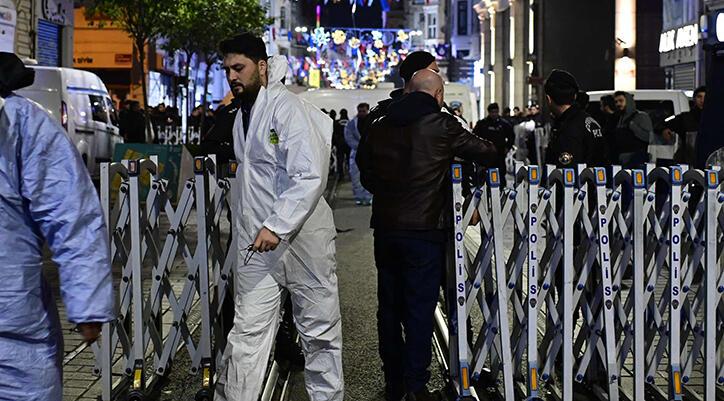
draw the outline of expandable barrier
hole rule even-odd
[[[174,127],[168,126],[163,128],[158,125],[155,129],[158,144],[168,145],[191,144],[196,145],[200,144],[201,130],[194,127],[189,127],[188,131],[184,131],[181,127]]]
[[[589,168],[567,169],[519,167],[513,188],[502,188],[498,169],[489,170],[487,182],[465,200],[462,195],[462,167],[452,166],[455,235],[445,306],[442,302],[436,313],[438,325],[448,343],[450,378],[459,399],[477,399],[475,384],[496,387],[505,400],[562,399],[642,400],[651,399],[716,401],[724,399],[724,196],[723,173],[716,170],[691,170],[684,166],[635,170]],[[476,210],[482,222],[470,226]]]
[[[175,206],[169,200],[166,190],[168,182],[158,177],[158,162],[153,158],[146,160],[127,160],[120,163],[104,163],[101,167],[101,202],[109,233],[113,265],[121,267],[117,320],[103,325],[101,340],[92,346],[96,359],[96,372],[101,378],[103,400],[112,400],[119,391],[130,385],[129,400],[141,400],[150,386],[150,376],[159,377],[167,374],[178,350],[184,347],[192,360],[190,373],[201,377],[197,400],[211,400],[215,370],[220,362],[226,339],[223,334],[221,308],[227,291],[233,291],[233,269],[237,262],[237,247],[228,227],[223,235],[221,226],[231,227],[238,193],[235,184],[236,163],[231,163],[225,178],[219,178],[214,158],[195,158],[194,163],[194,177],[186,182]],[[117,192],[112,191],[111,182],[120,178],[121,184]],[[141,200],[142,182],[149,186],[147,196]],[[190,235],[186,228],[195,223],[196,233]],[[120,372],[113,369],[119,364],[123,367]],[[198,340],[192,335],[198,329]],[[121,377],[120,382],[114,382],[114,377]]]

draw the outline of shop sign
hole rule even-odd
[[[660,53],[667,53],[671,51],[693,47],[698,43],[698,24],[691,24],[679,28],[664,32],[661,34],[659,50]]]
[[[47,20],[56,24],[63,25],[72,25],[71,15],[74,11],[74,7],[73,2],[66,0],[42,0],[42,7],[43,17]]]

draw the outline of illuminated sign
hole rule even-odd
[[[698,41],[698,24],[692,24],[662,33],[660,38],[659,53],[666,53],[675,50],[689,48],[695,46]]]
[[[484,68],[483,61],[481,60],[475,60],[474,63],[473,86],[478,88],[483,86],[484,84]]]
[[[717,40],[720,42],[724,42],[724,13],[721,13],[717,15],[715,28]]]

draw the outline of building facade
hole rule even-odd
[[[479,25],[480,57],[474,68],[474,81],[479,93],[480,107],[480,115],[484,116],[487,105],[496,102],[503,108],[524,107],[532,102],[536,102],[537,92],[532,79],[536,74],[537,40],[536,30],[538,26],[534,0],[483,0],[473,6]]]
[[[474,89],[474,80],[475,62],[480,59],[480,25],[478,22],[477,14],[474,10],[470,0],[448,0],[448,22],[446,32],[448,38],[447,41],[450,45],[450,61],[448,69],[448,77],[450,81],[464,83]]]
[[[73,57],[73,42],[74,24],[73,1],[69,0],[0,0],[0,49],[12,51],[21,57],[36,60],[39,65],[50,66],[71,66]]]
[[[662,26],[660,34],[659,54],[661,67],[665,69],[665,88],[672,89],[692,90],[705,81],[705,70],[704,51],[699,38],[699,22],[701,15],[705,13],[703,0],[663,0]]]
[[[447,14],[447,0],[409,0],[405,5],[405,19],[407,28],[420,31],[422,35],[416,36],[412,43],[414,48],[426,50],[434,54],[439,58],[447,61],[450,54],[450,47],[447,42],[446,32],[448,22],[445,17]]]

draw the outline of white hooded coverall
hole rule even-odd
[[[287,70],[287,59],[281,56],[274,56],[269,60],[267,88],[262,87],[252,108],[248,133],[244,134],[241,110],[237,114],[234,127],[235,152],[238,163],[237,178],[240,190],[236,227],[239,234],[238,266],[235,275],[235,316],[220,370],[215,399],[233,401],[256,401],[260,394],[266,369],[279,325],[282,287],[286,287],[290,292],[296,326],[299,332],[305,357],[305,380],[308,393],[312,401],[343,400],[342,336],[338,294],[334,240],[336,233],[331,209],[322,196],[327,180],[331,148],[332,120],[316,108],[302,101],[280,82]],[[260,254],[256,252],[245,266],[244,261],[248,245],[253,244],[262,226],[278,234],[282,241],[276,251]]]

